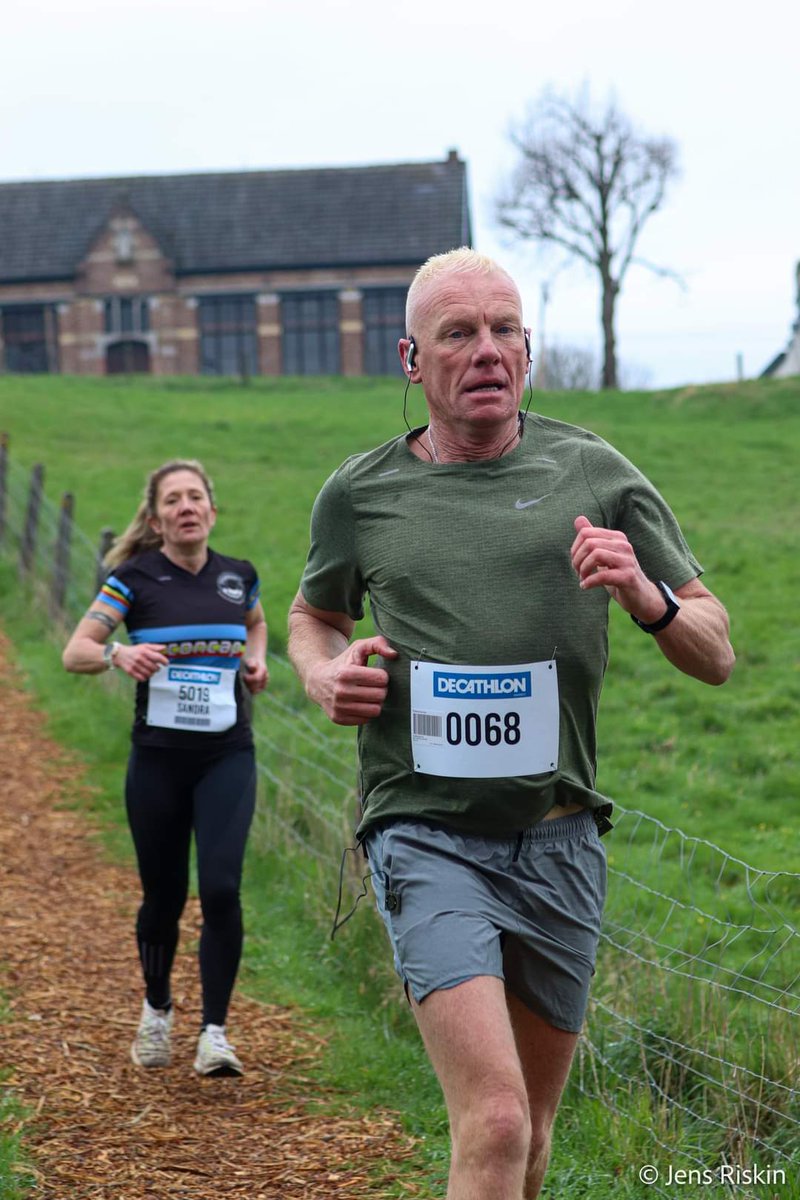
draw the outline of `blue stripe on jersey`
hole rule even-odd
[[[254,583],[247,598],[246,605],[246,611],[250,611],[258,601],[260,597],[261,588],[260,587],[260,580],[257,578]]]
[[[130,605],[110,594],[104,584],[104,588],[96,596],[95,601],[105,604],[115,609],[124,616],[129,612]]]
[[[130,632],[129,637],[134,644],[141,642],[157,642],[207,640],[246,640],[246,627],[242,624],[231,625],[221,624],[193,625],[141,628]]]
[[[126,616],[134,600],[134,595],[133,591],[113,575],[109,575],[103,584],[95,600],[108,605]]]
[[[133,590],[116,577],[110,574],[106,581],[113,588],[121,592],[123,596],[132,602],[134,598]]]

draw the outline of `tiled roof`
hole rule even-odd
[[[130,208],[155,237],[178,274],[236,270],[384,264],[419,264],[428,256],[471,241],[465,165],[453,151],[445,161],[374,166],[0,183],[0,282],[70,278],[115,209]]]

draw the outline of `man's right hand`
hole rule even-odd
[[[307,681],[307,692],[311,700],[318,704],[334,723],[348,726],[364,724],[379,715],[387,695],[389,676],[383,668],[367,666],[369,658],[374,655],[395,659],[399,654],[382,635],[352,641],[343,652],[333,659],[317,664],[309,674]]]

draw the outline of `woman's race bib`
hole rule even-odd
[[[148,681],[149,692],[146,723],[164,728],[206,732],[223,732],[235,724],[237,716],[234,688],[236,671],[229,668],[171,664],[160,668]]]
[[[411,746],[415,771],[436,776],[476,778],[490,778],[547,774],[557,770],[559,741],[559,698],[555,659],[543,662],[500,666],[451,665],[411,660]]]

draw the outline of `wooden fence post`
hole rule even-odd
[[[115,538],[114,532],[110,527],[105,527],[101,530],[100,541],[97,554],[97,564],[95,586],[95,592],[99,591],[107,576],[108,572],[103,563],[104,558]]]
[[[34,563],[39,513],[43,491],[44,473],[44,465],[36,464],[32,469],[28,501],[20,550],[20,571],[25,574],[31,569]]]
[[[74,498],[72,493],[63,493],[54,552],[52,586],[50,596],[50,611],[53,616],[63,616],[69,579],[71,541],[74,511]]]
[[[0,436],[0,545],[4,540],[6,525],[6,506],[8,470],[9,435],[4,431]]]

